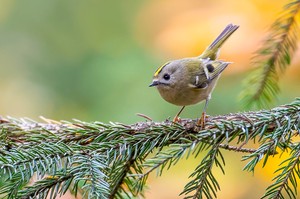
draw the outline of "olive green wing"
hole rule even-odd
[[[219,76],[231,62],[228,62],[216,60],[217,61],[208,61],[204,66],[204,71],[206,75],[207,79],[211,81],[212,80]]]
[[[191,88],[204,89],[208,86],[208,84],[221,74],[225,69],[231,62],[217,61],[212,61],[208,59],[203,59],[202,62],[202,67],[200,67],[200,72],[192,77],[191,83],[189,85]]]

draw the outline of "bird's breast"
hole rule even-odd
[[[212,91],[215,86],[217,79],[216,77],[216,79],[210,82],[206,89],[191,88],[190,86],[186,85],[179,87],[158,86],[157,88],[159,92],[163,99],[172,104],[180,106],[184,106],[196,104],[208,98],[208,97]]]

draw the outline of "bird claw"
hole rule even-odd
[[[207,113],[203,112],[200,119],[198,120],[196,126],[195,130],[204,130],[205,129],[206,119],[206,114]]]
[[[175,123],[180,123],[182,121],[180,117],[176,116],[175,116],[172,122]]]

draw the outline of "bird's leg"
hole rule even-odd
[[[184,105],[176,115],[173,120],[173,123],[179,122],[180,120],[179,116],[185,107]]]
[[[197,126],[201,127],[201,129],[204,129],[206,116],[206,112],[202,112],[201,118],[197,121]]]
[[[202,130],[203,128],[204,130],[205,125],[206,115],[206,109],[208,105],[209,99],[210,101],[210,96],[206,99],[205,104],[201,117],[197,122],[197,126],[200,126]]]

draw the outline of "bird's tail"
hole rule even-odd
[[[206,49],[199,57],[200,58],[208,58],[212,60],[213,60],[217,59],[218,55],[218,52],[220,48],[224,43],[239,27],[238,25],[230,24],[225,27],[225,28],[220,34]]]

